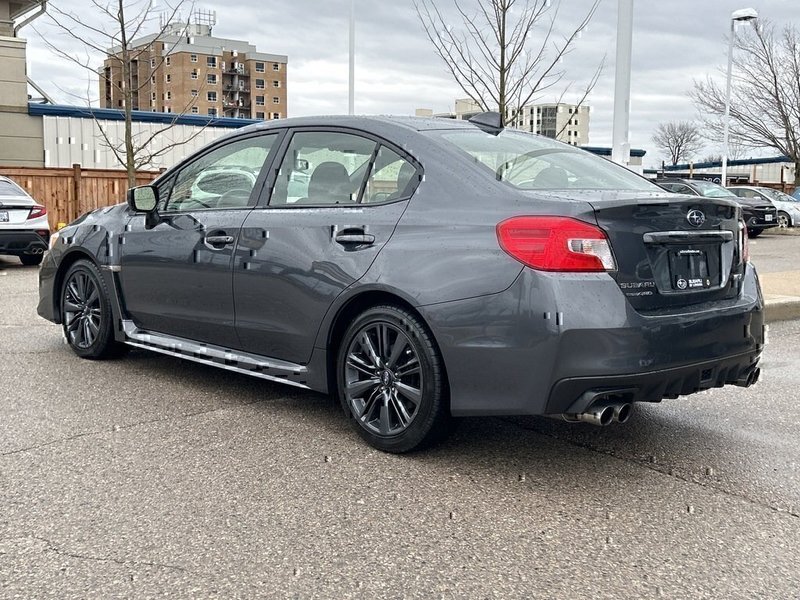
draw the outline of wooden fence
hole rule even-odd
[[[126,172],[117,170],[84,169],[76,164],[69,168],[0,167],[0,174],[13,179],[35,199],[47,208],[50,226],[53,231],[58,223],[68,223],[89,210],[124,202],[128,186]],[[142,171],[137,173],[136,185],[146,184],[154,180],[161,172]]]

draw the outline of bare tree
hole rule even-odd
[[[91,23],[87,23],[85,11],[77,12],[61,8],[54,3],[48,4],[49,21],[66,38],[82,45],[82,51],[76,53],[61,47],[57,41],[37,30],[45,44],[52,52],[87,71],[92,79],[99,75],[96,67],[98,56],[111,60],[112,73],[120,73],[120,78],[108,77],[101,71],[99,77],[118,92],[121,98],[124,121],[124,135],[121,141],[114,140],[98,122],[96,116],[92,113],[105,146],[113,153],[117,161],[126,169],[129,186],[135,186],[135,172],[176,146],[186,143],[201,132],[155,149],[154,142],[176,124],[179,117],[189,111],[196,98],[176,112],[169,123],[149,134],[134,134],[132,112],[141,92],[151,84],[148,76],[139,83],[136,65],[146,57],[148,66],[153,46],[169,34],[184,38],[189,22],[176,28],[175,23],[180,23],[179,11],[188,6],[188,14],[192,13],[192,6],[184,0],[174,0],[163,5],[159,13],[155,14],[155,3],[150,0],[90,0],[89,9],[96,17]],[[149,70],[154,73],[164,64],[171,48],[165,47],[165,51],[157,53],[158,58]],[[148,44],[134,47],[133,42],[155,26],[156,30]],[[87,93],[87,99],[91,106],[91,99]]]
[[[570,53],[596,11],[599,1],[594,2],[576,26],[566,34],[560,34],[557,27],[561,2],[546,0],[452,0],[461,22],[461,29],[451,27],[441,10],[433,0],[414,0],[417,15],[436,53],[443,61],[456,82],[468,97],[485,111],[497,108],[504,122],[514,122],[520,109],[564,80],[566,71],[560,66],[565,56]],[[584,101],[596,83],[603,66],[603,59],[581,95],[580,104]]]
[[[696,124],[688,121],[673,121],[671,122],[661,123],[657,126],[652,138],[653,143],[668,157],[673,166],[683,161],[687,161],[702,148],[703,144],[700,130]]]
[[[771,24],[762,20],[758,28],[749,28],[736,37],[730,111],[730,134],[732,142],[751,148],[770,148],[788,157],[795,164],[795,185],[800,186],[800,82],[800,35],[796,26],[788,25],[779,31]],[[715,139],[721,139],[724,125],[723,118],[725,107],[725,84],[709,76],[705,81],[696,81],[691,95],[697,107],[708,116],[706,124]]]

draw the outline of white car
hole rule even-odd
[[[0,255],[11,255],[19,257],[23,265],[37,265],[42,262],[43,256],[48,247],[50,232],[46,208],[39,204],[12,180],[0,175]]]
[[[777,190],[771,188],[758,186],[737,186],[728,188],[728,189],[739,197],[761,199],[770,201],[777,210],[777,218],[779,226],[783,228],[788,227],[800,227],[800,199],[795,198]]]

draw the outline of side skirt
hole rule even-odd
[[[239,373],[249,375],[306,389],[311,389],[308,383],[308,370],[306,366],[275,359],[269,359],[256,355],[158,333],[141,330],[130,320],[122,320],[122,328],[125,338],[124,342],[129,345],[177,357]]]

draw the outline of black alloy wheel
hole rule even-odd
[[[353,420],[358,431],[373,447],[390,452],[406,452],[428,444],[446,433],[449,417],[441,357],[431,336],[416,316],[405,310],[394,306],[380,306],[364,311],[348,328],[339,351],[338,372],[339,393],[343,407]]]
[[[98,268],[90,261],[80,260],[70,267],[64,278],[61,297],[61,311],[64,333],[68,343],[74,352],[84,358],[100,359],[113,357],[122,353],[126,347],[113,339],[113,320],[108,293]]]

